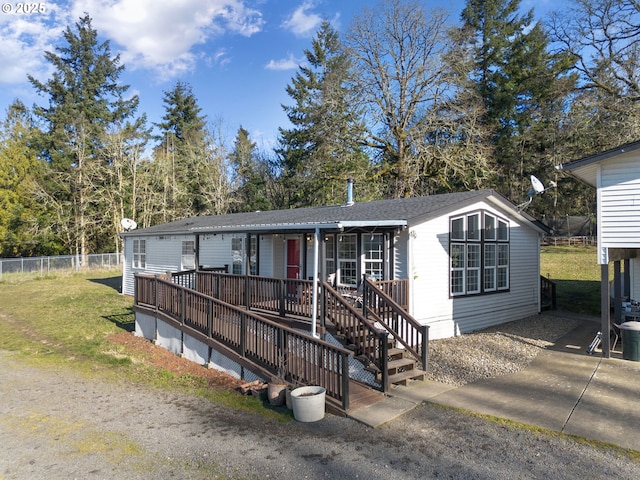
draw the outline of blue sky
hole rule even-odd
[[[102,40],[109,39],[113,54],[119,53],[126,69],[121,79],[140,99],[139,113],[146,113],[150,122],[159,122],[164,113],[163,92],[171,90],[178,80],[190,84],[201,108],[212,126],[219,127],[229,146],[241,124],[260,148],[272,148],[277,136],[277,128],[290,126],[280,105],[292,103],[284,90],[295,74],[322,20],[327,18],[339,32],[345,32],[353,18],[366,6],[375,7],[379,1],[355,0],[68,0],[41,2],[44,12],[18,13],[18,2],[4,2],[0,20],[0,106],[3,118],[8,105],[17,97],[30,107],[35,103],[45,106],[48,99],[38,96],[27,79],[27,73],[45,82],[51,76],[51,66],[44,61],[44,51],[52,51],[61,42],[63,30],[88,11]],[[457,22],[465,0],[424,0],[425,8],[442,8],[450,12],[451,22]],[[522,0],[522,9],[534,8],[539,17],[564,1]],[[7,4],[12,11],[6,14]]]

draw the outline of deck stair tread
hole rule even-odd
[[[406,385],[409,380],[423,380],[426,376],[426,372],[418,369],[412,369],[414,370],[405,371],[394,374],[389,376],[389,384],[402,384]]]

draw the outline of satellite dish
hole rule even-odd
[[[137,223],[133,220],[129,218],[124,218],[121,220],[121,224],[125,231],[128,231],[133,230],[137,228]]]
[[[541,193],[545,191],[545,188],[543,184],[538,178],[531,174],[530,178],[533,189],[537,194]]]
[[[545,188],[542,182],[535,176],[531,174],[530,179],[532,187],[528,193],[528,199],[524,202],[516,206],[519,212],[525,209],[533,200],[536,195],[541,194],[550,188],[554,188],[557,186],[555,182],[551,181],[549,187]]]

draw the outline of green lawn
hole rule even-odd
[[[256,397],[244,396],[222,389],[209,388],[205,379],[195,378],[191,375],[177,375],[153,366],[120,345],[108,340],[111,335],[125,331],[132,331],[134,326],[133,299],[119,294],[121,271],[99,271],[82,274],[64,274],[42,278],[14,277],[0,281],[0,350],[10,351],[23,356],[25,360],[46,368],[63,366],[75,369],[85,375],[96,376],[109,380],[139,382],[162,388],[181,389],[199,394],[219,403],[235,408],[257,412],[274,418],[288,419],[290,415],[269,411]]]
[[[556,282],[558,308],[563,310],[596,315],[600,315],[600,265],[597,264],[596,247],[592,246],[555,246],[550,247],[543,247],[541,253],[541,275],[547,277]]]

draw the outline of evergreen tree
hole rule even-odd
[[[63,247],[56,239],[50,227],[52,223],[46,205],[39,202],[39,194],[38,181],[43,177],[43,167],[36,158],[36,152],[32,147],[35,131],[29,112],[22,102],[16,100],[8,107],[6,119],[1,125],[0,134],[0,256],[8,257],[53,254],[59,253]]]
[[[165,114],[162,122],[156,124],[161,133],[157,138],[159,142],[155,149],[154,156],[159,184],[155,187],[161,194],[159,206],[161,210],[161,221],[165,222],[191,215],[206,213],[206,202],[199,189],[199,178],[195,173],[200,167],[201,160],[208,157],[208,133],[206,127],[206,117],[202,114],[196,98],[188,84],[178,82],[172,90],[165,93],[163,100],[165,107]]]
[[[263,211],[273,208],[268,198],[269,168],[256,157],[256,144],[251,141],[248,131],[241,126],[238,130],[234,143],[234,147],[229,158],[234,173],[233,186],[235,191],[234,204],[231,208],[235,212]]]
[[[553,152],[564,108],[575,83],[575,77],[568,74],[571,64],[568,55],[549,53],[549,36],[540,23],[533,24],[533,9],[521,15],[519,11],[520,0],[468,0],[462,15],[463,24],[462,31],[474,50],[474,65],[469,75],[485,107],[483,122],[492,133],[492,142],[500,170],[498,174],[501,179],[497,187],[504,195],[516,201],[524,195],[530,187],[527,179],[530,174],[540,175],[546,181],[553,173],[554,164],[560,163]]]
[[[104,181],[101,151],[105,131],[112,125],[122,122],[134,114],[138,104],[138,97],[124,98],[129,86],[119,84],[118,79],[124,68],[120,63],[119,56],[112,57],[108,40],[99,44],[97,31],[93,29],[89,15],[85,14],[75,25],[75,31],[68,27],[64,33],[65,46],[56,47],[56,52],[45,52],[45,58],[55,69],[51,78],[44,83],[29,75],[29,80],[38,92],[48,97],[48,107],[34,106],[34,112],[44,123],[44,131],[38,142],[39,152],[53,170],[43,190],[48,193],[50,206],[59,213],[57,223],[60,233],[64,232],[67,248],[83,256],[103,242],[104,231],[99,221],[104,207],[102,202]]]
[[[366,178],[368,161],[361,148],[364,127],[360,119],[360,112],[355,108],[354,93],[350,86],[351,74],[351,64],[337,33],[326,20],[321,26],[309,50],[305,50],[307,65],[301,67],[286,90],[294,102],[291,106],[282,106],[294,128],[279,130],[279,145],[276,151],[279,157],[284,189],[289,207],[334,204],[345,200],[346,181],[349,176],[360,182]]]

